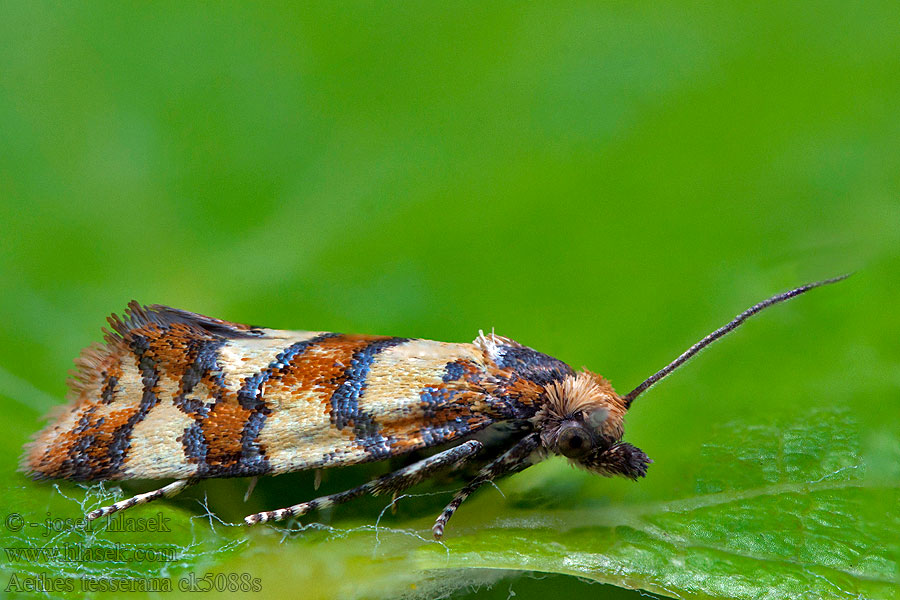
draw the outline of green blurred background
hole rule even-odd
[[[468,341],[489,328],[571,363],[601,372],[624,392],[748,304],[807,281],[854,271],[854,278],[767,313],[640,400],[630,415],[627,437],[657,459],[646,482],[594,481],[556,461],[521,476],[553,481],[572,498],[669,499],[694,489],[679,465],[693,464],[717,423],[762,418],[801,406],[851,406],[863,426],[863,452],[900,431],[900,320],[896,292],[900,267],[900,4],[887,2],[693,4],[687,3],[279,3],[251,4],[14,2],[0,8],[0,385],[8,501],[49,502],[54,490],[11,473],[20,448],[47,409],[63,400],[66,373],[81,347],[98,338],[105,316],[135,299],[261,325]],[[545,598],[549,590],[596,595],[600,589],[573,578],[513,577],[481,594]],[[299,475],[261,483],[251,502],[253,510],[307,499],[311,479]],[[208,486],[211,507],[233,521],[245,513],[242,482],[216,482]],[[459,527],[503,515],[504,501],[488,490],[459,513]],[[385,502],[372,499],[322,518],[372,522]],[[287,567],[269,575],[268,591],[292,590],[310,580]],[[426,524],[447,498],[417,498],[407,514]],[[372,465],[325,481],[331,491],[381,471]],[[324,550],[298,540],[297,558]],[[896,478],[898,466],[882,462],[880,467]]]

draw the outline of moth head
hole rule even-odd
[[[644,476],[650,459],[636,447],[620,441],[623,435],[624,415],[626,411],[625,403],[616,393],[607,380],[596,374],[584,370],[546,386],[546,400],[542,409],[537,415],[542,444],[547,451],[566,457],[574,464],[595,473],[607,476],[624,476],[633,479]]]

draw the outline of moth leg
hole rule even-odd
[[[342,503],[368,493],[375,495],[387,492],[398,492],[414,485],[439,470],[455,466],[469,459],[483,449],[483,444],[476,440],[471,440],[349,490],[277,510],[262,512],[245,517],[244,521],[249,525],[280,520],[303,515],[309,512]]]
[[[535,463],[531,455],[540,445],[539,434],[531,433],[519,441],[516,445],[480,470],[477,476],[458,492],[437,519],[432,529],[435,540],[440,540],[443,536],[445,525],[456,510],[470,495],[482,485],[504,475],[516,473]]]
[[[185,479],[178,480],[168,485],[153,491],[137,495],[109,506],[103,507],[90,512],[86,516],[86,520],[92,520],[118,512],[141,504],[144,504],[163,497],[169,498],[175,496],[186,488],[196,483],[197,479]]]

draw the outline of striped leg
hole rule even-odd
[[[540,445],[539,433],[531,433],[522,439],[506,452],[480,470],[477,476],[458,492],[437,519],[432,530],[435,539],[440,540],[443,535],[446,523],[466,498],[482,485],[504,475],[516,473],[537,462],[532,458],[532,454]]]
[[[375,495],[387,492],[398,492],[414,485],[437,471],[459,465],[482,450],[483,444],[476,440],[471,440],[391,473],[387,474],[355,488],[278,510],[262,512],[245,517],[245,522],[249,525],[280,520],[303,515],[309,512],[342,503],[368,493]]]
[[[91,512],[86,515],[86,520],[92,520],[118,512],[141,504],[144,504],[163,497],[169,498],[175,496],[186,488],[197,482],[193,479],[186,479],[176,481],[168,485],[156,490],[142,494],[137,495],[109,506],[98,509]]]

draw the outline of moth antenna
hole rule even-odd
[[[807,284],[769,298],[745,310],[728,323],[709,334],[693,345],[668,365],[651,376],[623,397],[626,409],[630,407],[633,400],[657,382],[665,377],[682,365],[707,346],[740,326],[745,320],[764,309],[804,293],[814,288],[838,282],[847,278],[852,274],[846,274],[841,276]]]

